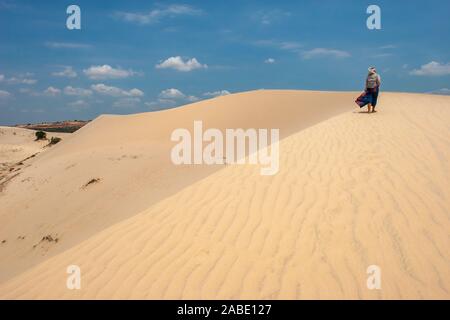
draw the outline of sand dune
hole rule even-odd
[[[282,91],[258,91],[229,96],[163,112],[116,117],[102,117],[84,127],[71,139],[38,157],[22,174],[25,181],[14,179],[0,197],[0,236],[11,240],[0,246],[1,275],[0,298],[132,298],[253,299],[356,298],[373,299],[411,298],[450,298],[449,230],[450,194],[450,97],[393,93],[382,93],[379,112],[375,114],[360,113],[353,105],[354,93],[333,93]],[[276,176],[260,176],[258,167],[253,165],[201,166],[174,167],[169,160],[170,131],[178,127],[190,127],[194,119],[202,119],[210,128],[247,127],[281,128],[280,171]],[[66,267],[73,264],[80,266],[82,274],[82,290],[68,290],[66,286]],[[369,265],[378,265],[382,271],[382,290],[368,290],[366,269]],[[39,242],[47,233],[60,241]],[[100,178],[97,182],[82,188],[91,178]],[[24,240],[16,240],[17,236],[27,234]]]
[[[48,145],[49,141],[44,139],[36,141],[35,130],[26,129],[14,127],[8,127],[0,126],[0,191],[15,177],[21,173],[19,171],[28,166],[32,159],[38,154],[51,149]],[[69,138],[71,134],[63,133],[48,133],[48,139],[52,137],[57,137],[65,140]]]
[[[170,159],[170,151],[174,144],[170,139],[171,132],[177,128],[192,128],[194,120],[203,120],[204,126],[223,129],[236,127],[281,128],[280,135],[284,137],[307,126],[353,108],[350,98],[355,94],[287,91],[256,91],[221,97],[166,111],[123,116],[102,116],[73,134],[71,139],[55,146],[48,153],[37,155],[32,167],[24,169],[20,176],[9,182],[8,188],[0,195],[0,241],[6,239],[10,245],[1,247],[0,259],[10,261],[6,264],[0,264],[0,282],[53,255],[64,250],[109,226],[142,211],[164,198],[224,167],[222,166],[174,166]],[[49,235],[59,240],[57,244],[41,246],[41,239]],[[100,179],[98,183],[82,187],[93,179]],[[334,104],[323,104],[323,99],[333,99]],[[26,236],[22,241],[16,242],[18,236]]]
[[[32,155],[48,150],[44,148],[48,143],[48,140],[42,140],[36,141],[35,130],[24,129],[22,128],[0,126],[0,158],[3,164],[9,164],[20,161]],[[52,133],[48,133],[48,138],[52,137],[58,137],[66,139],[71,136],[70,134],[64,133]]]

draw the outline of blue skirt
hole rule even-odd
[[[370,103],[371,105],[375,107],[377,103],[378,94],[379,92],[378,88],[373,88],[375,89],[368,89],[361,94],[355,101],[358,105],[361,108]]]
[[[377,103],[378,93],[379,95],[379,89],[377,88],[373,88],[375,89],[367,89],[368,95],[369,93],[370,101],[370,102],[373,107],[375,107]]]

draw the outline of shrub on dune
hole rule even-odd
[[[50,145],[54,145],[61,141],[62,139],[58,137],[51,137],[49,144]]]
[[[46,133],[43,131],[38,131],[35,133],[36,139],[37,140],[45,140],[46,138]]]

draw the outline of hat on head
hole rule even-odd
[[[372,66],[368,68],[368,71],[371,72],[376,72],[376,68]]]

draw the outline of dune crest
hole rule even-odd
[[[377,113],[369,115],[356,110],[338,114],[349,106],[344,104],[334,117],[308,127],[295,125],[299,118],[285,119],[286,133],[280,143],[280,169],[276,176],[261,176],[257,167],[250,165],[232,165],[213,170],[155,202],[139,213],[117,222],[0,285],[0,298],[101,298],[266,299],[343,298],[347,299],[450,298],[449,230],[450,194],[450,126],[450,97],[395,93],[382,93]],[[66,267],[75,264],[82,269],[82,290],[68,290],[66,286]],[[367,267],[377,264],[382,270],[382,290],[369,290],[366,285]],[[264,119],[268,115],[256,113],[251,119],[234,113],[236,125],[277,123],[277,119]],[[80,131],[80,139],[103,125],[101,118]],[[322,93],[299,93],[301,96],[315,95],[319,107],[325,97]],[[274,92],[282,107],[290,93]],[[351,104],[354,94],[344,93],[339,97]],[[271,93],[254,92],[265,101]],[[80,228],[74,221],[65,231]],[[49,163],[57,155],[43,155]],[[76,153],[76,139],[72,139],[73,145],[71,152]],[[69,148],[69,143],[60,147]]]

